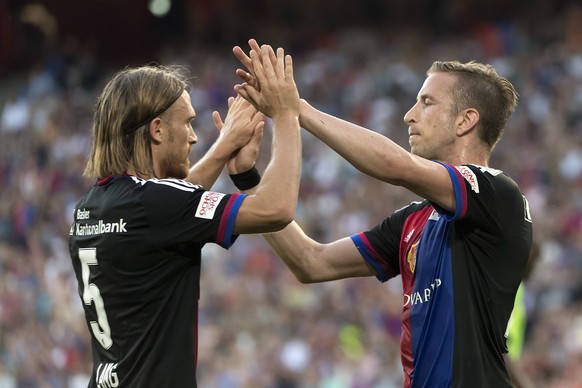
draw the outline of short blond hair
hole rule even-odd
[[[151,151],[151,141],[148,128],[150,121],[163,114],[182,94],[189,86],[184,68],[176,66],[147,65],[139,67],[123,69],[114,75],[104,88],[95,107],[92,134],[92,146],[84,173],[85,176],[101,178],[114,175],[121,175],[132,169],[140,175],[155,176]]]
[[[452,86],[454,105],[452,114],[456,114],[467,108],[474,108],[480,113],[480,138],[492,149],[502,136],[507,121],[517,107],[518,95],[510,81],[498,74],[493,66],[472,61],[467,63],[452,61],[447,62],[435,61],[427,71],[427,75],[437,72],[454,73],[458,79]]]

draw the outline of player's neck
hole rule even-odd
[[[463,165],[472,164],[481,166],[488,167],[489,159],[489,152],[480,146],[473,146],[471,147],[465,147],[459,148],[447,158],[447,162],[453,165]]]
[[[154,175],[148,174],[139,173],[133,169],[129,168],[131,169],[127,169],[126,174],[128,175],[137,177],[143,179],[149,179],[156,178]]]

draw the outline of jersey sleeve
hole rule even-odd
[[[159,180],[155,182],[148,182],[149,186],[144,195],[144,201],[151,227],[154,232],[152,238],[162,241],[168,241],[172,244],[194,244],[200,246],[210,242],[228,248],[232,245],[238,236],[233,233],[235,220],[239,209],[246,195],[237,193],[231,194],[209,191],[180,180]]]
[[[463,220],[478,226],[490,232],[496,232],[505,226],[511,220],[524,220],[531,223],[528,204],[525,198],[514,181],[500,171],[490,168],[471,165],[453,166],[445,163],[441,163],[448,171],[453,185],[456,202],[456,207],[454,213],[445,211],[437,205],[433,204],[442,216],[449,221],[458,220]]]
[[[368,230],[352,235],[351,238],[362,256],[376,271],[376,276],[380,281],[384,282],[400,274],[399,261],[399,252],[400,240],[406,215],[406,207],[395,212],[389,217],[385,219],[379,224]]]

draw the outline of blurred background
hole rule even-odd
[[[246,48],[248,38],[283,47],[294,56],[295,75],[301,96],[323,110],[384,134],[409,149],[403,115],[413,104],[427,69],[434,60],[476,60],[491,63],[517,87],[521,101],[492,157],[491,165],[512,175],[528,197],[534,220],[537,263],[526,284],[527,327],[519,367],[542,387],[582,387],[582,1],[569,0],[433,0],[417,1],[395,0],[123,0],[0,0],[0,387],[87,387],[91,365],[89,338],[68,253],[67,240],[74,204],[93,182],[81,176],[90,144],[91,116],[96,97],[112,73],[124,67],[152,62],[187,65],[193,77],[192,100],[198,115],[194,126],[200,141],[191,155],[194,163],[218,136],[211,119],[213,109],[226,114],[226,102],[237,80],[233,72],[239,65],[230,51],[235,44]],[[399,345],[402,292],[399,278],[381,284],[375,278],[353,279],[315,285],[301,285],[269,250],[260,236],[242,236],[229,251],[210,244],[204,248],[201,301],[198,378],[200,387],[251,387],[386,388],[402,386]],[[371,227],[395,210],[416,199],[406,191],[363,176],[305,131],[301,196],[296,218],[309,234],[324,243]],[[227,177],[223,175],[212,189],[235,191]],[[264,169],[269,153],[268,130],[259,166]]]

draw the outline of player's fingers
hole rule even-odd
[[[265,118],[265,116],[257,111],[256,112],[253,116],[252,116],[250,121],[252,126],[257,126],[255,125],[261,122],[264,122]],[[254,110],[254,107],[253,108]]]
[[[213,111],[212,114],[212,118],[215,126],[219,132],[220,132],[223,126],[223,122],[218,111]]]
[[[285,78],[289,81],[294,81],[293,63],[291,55],[286,55],[285,58]]]
[[[251,58],[245,53],[243,49],[236,45],[233,49],[233,53],[235,56],[241,63],[244,66],[252,73],[254,70],[252,66],[253,66]]]
[[[256,52],[260,52],[260,46],[256,40],[254,39],[250,39],[248,42],[251,50],[255,50]]]
[[[283,48],[279,47],[278,49],[277,47],[277,54],[276,52],[277,58],[276,66],[277,68],[277,75],[281,78],[285,78],[286,73],[285,72],[285,66],[286,64],[284,58],[284,52]]]
[[[252,86],[247,84],[242,84],[243,88],[245,89],[247,94],[249,98],[245,99],[248,101],[252,104],[255,105],[260,101],[260,95],[258,91],[253,87]]]
[[[256,113],[256,109],[251,102],[241,96],[236,97],[239,98],[240,102],[237,116],[248,117],[250,116],[252,120],[252,118]]]
[[[252,49],[258,52],[260,52],[260,47],[256,40],[254,39],[250,39],[249,41],[249,45],[251,48]],[[273,65],[276,63],[276,56],[274,52],[271,47],[271,49],[269,53],[269,59]]]
[[[249,97],[247,91],[241,84],[238,84],[234,86],[234,89],[237,94],[243,98],[248,101]]]
[[[269,53],[271,55],[269,55],[271,63],[274,65],[277,63],[277,60],[275,52],[274,52],[271,47],[271,49]]]
[[[249,41],[249,45],[251,49],[256,51],[258,53],[262,52],[261,51],[261,47],[266,45],[264,45],[260,46],[255,39],[250,39]],[[269,58],[270,62],[274,65],[276,62],[276,57],[274,53],[271,49],[269,53]],[[270,49],[271,47],[272,46],[267,45]]]
[[[275,75],[276,73],[273,64],[270,59],[271,55],[269,51],[273,51],[271,47],[267,45],[265,45],[261,46],[262,67],[264,68],[265,74],[271,75]]]
[[[247,72],[242,69],[237,69],[236,71],[236,75],[244,82],[245,82],[254,87],[258,90],[260,90],[260,85],[257,80],[251,73]]]
[[[264,127],[265,125],[264,121],[256,124],[253,134],[250,140],[250,142],[256,144],[256,145],[260,144],[263,134]]]
[[[259,101],[260,101],[260,96],[258,91],[253,87],[245,83],[246,84],[239,85],[235,85],[235,91],[243,98],[256,107],[257,106]]]
[[[249,82],[254,79],[253,78],[251,74],[242,69],[237,69],[235,72],[236,75],[244,82]]]
[[[269,65],[261,62],[262,51],[257,52],[253,50],[251,52],[251,58],[253,62],[253,66],[255,70],[255,76],[259,85],[263,85],[267,83],[266,75],[267,73],[264,65]],[[243,83],[242,85],[253,86],[247,83]],[[270,72],[272,74],[272,68]]]
[[[245,99],[239,96],[236,96],[236,98],[230,97],[228,100],[229,104],[228,115],[236,115],[241,109],[241,101],[245,101]]]

